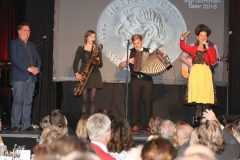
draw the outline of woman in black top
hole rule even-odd
[[[88,109],[90,115],[94,114],[94,108],[95,110],[94,101],[97,89],[101,89],[102,87],[102,79],[101,74],[99,68],[102,68],[103,64],[102,59],[102,53],[98,53],[98,56],[100,60],[100,64],[94,68],[91,75],[90,76],[84,89],[83,88],[82,97],[83,101],[82,110],[83,113],[87,113]],[[73,64],[73,69],[77,80],[79,81],[82,79],[82,75],[81,74],[83,71],[89,59],[90,59],[93,52],[92,51],[96,38],[96,33],[92,30],[90,30],[85,33],[84,40],[85,45],[83,46],[79,46],[77,50]],[[81,60],[82,60],[82,64],[81,65],[80,70],[78,70],[78,65],[80,61]],[[88,92],[90,92],[90,98],[88,101]]]

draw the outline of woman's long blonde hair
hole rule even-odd
[[[87,139],[88,137],[87,131],[86,124],[87,121],[90,116],[88,115],[83,115],[78,122],[76,129],[76,133],[78,137],[78,138]]]

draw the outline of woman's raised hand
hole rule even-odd
[[[181,36],[181,40],[184,40],[186,36],[188,36],[190,33],[190,31],[188,31],[184,32]]]

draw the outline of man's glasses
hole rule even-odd
[[[21,29],[22,31],[30,33],[32,31],[29,30]]]

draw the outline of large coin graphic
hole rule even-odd
[[[141,34],[143,38],[143,46],[148,48],[155,49],[160,49],[164,51],[169,57],[171,62],[174,62],[178,57],[181,52],[179,45],[179,39],[182,32],[186,31],[186,25],[184,20],[181,14],[178,10],[172,3],[167,0],[114,0],[104,9],[99,18],[96,31],[97,31],[97,36],[98,42],[104,45],[103,52],[109,60],[117,66],[118,66],[127,51],[127,44],[126,40],[131,39],[132,34]],[[130,48],[133,47],[131,43]]]

